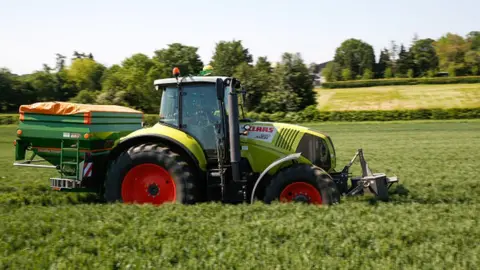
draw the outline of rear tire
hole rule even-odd
[[[171,203],[192,204],[197,202],[198,196],[198,192],[195,179],[187,163],[183,161],[179,155],[171,151],[168,147],[163,147],[153,144],[144,144],[134,146],[120,154],[112,163],[108,169],[105,184],[105,198],[107,202],[142,203],[158,204]]]
[[[270,203],[274,201],[287,202],[304,202],[313,204],[328,205],[336,204],[340,202],[340,195],[335,184],[330,176],[320,169],[307,164],[297,164],[279,171],[272,179],[269,186],[266,188],[264,200],[265,203]]]

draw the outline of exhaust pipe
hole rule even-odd
[[[228,105],[229,113],[228,117],[229,121],[229,130],[230,152],[230,157],[232,173],[232,180],[235,182],[239,182],[241,178],[240,175],[240,160],[241,156],[240,151],[240,135],[238,121],[239,117],[238,104],[238,96],[236,92],[235,88],[237,81],[235,78],[230,78],[230,89],[228,97]]]

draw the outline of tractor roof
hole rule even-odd
[[[179,81],[183,79],[182,83],[189,83],[202,82],[215,83],[217,78],[225,79],[229,77],[219,76],[190,76],[185,78],[181,77],[178,78]],[[174,84],[178,83],[176,78],[167,78],[165,79],[159,79],[154,81],[154,85],[167,85]]]

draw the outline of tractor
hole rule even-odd
[[[187,204],[206,201],[219,201],[231,203],[253,202],[258,199],[268,203],[275,201],[312,203],[329,205],[339,203],[341,194],[355,195],[367,189],[383,199],[388,197],[388,187],[399,180],[395,177],[390,178],[383,174],[372,174],[363,158],[363,152],[360,148],[354,158],[341,172],[335,172],[336,158],[334,145],[328,135],[297,125],[252,121],[239,112],[239,94],[244,104],[246,92],[240,81],[232,77],[206,76],[191,76],[179,77],[179,70],[174,68],[174,78],[156,80],[154,84],[156,91],[162,91],[159,122],[155,126],[135,131],[124,137],[110,155],[111,163],[106,173],[105,184],[105,197],[107,201],[165,203],[174,201]],[[362,177],[353,179],[354,184],[348,186],[349,168],[359,155],[363,171]]]
[[[383,200],[388,200],[388,188],[398,181],[398,177],[388,177],[383,173],[371,173],[363,154],[363,149],[359,149],[350,162],[340,170],[336,171],[336,155],[334,145],[329,135],[302,126],[284,123],[261,122],[246,118],[243,109],[246,92],[238,78],[223,76],[180,76],[179,68],[174,68],[172,78],[154,80],[155,91],[162,91],[158,123],[150,127],[131,127],[130,131],[112,137],[114,133],[100,130],[104,125],[94,123],[107,123],[107,112],[92,119],[92,111],[76,110],[78,116],[91,117],[82,122],[90,128],[83,134],[81,129],[74,139],[69,131],[66,139],[65,132],[72,129],[74,120],[64,121],[63,127],[52,127],[57,134],[64,133],[61,142],[51,139],[57,146],[57,152],[40,151],[32,145],[33,139],[39,132],[30,132],[28,136],[22,132],[28,133],[27,121],[47,116],[24,116],[30,107],[21,112],[24,122],[17,133],[20,138],[15,142],[17,161],[25,157],[25,149],[37,149],[38,154],[54,165],[49,167],[58,169],[63,176],[51,179],[52,187],[58,190],[87,189],[94,187],[102,194],[107,202],[163,204],[168,203],[191,204],[214,201],[234,204],[261,201],[268,204],[275,201],[286,202],[301,202],[322,205],[339,204],[341,196],[350,196],[371,193]],[[358,157],[363,171],[361,176],[352,177],[349,169]],[[91,105],[88,109],[100,111],[108,107],[110,115],[121,110],[104,106],[100,109]],[[71,162],[61,161],[68,156],[64,145],[72,145]],[[33,166],[33,160],[13,163],[17,166]],[[113,130],[126,121],[126,114],[115,125],[111,125]],[[74,167],[68,177],[64,166],[69,164]],[[101,145],[103,150],[92,150],[92,145]]]

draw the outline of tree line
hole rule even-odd
[[[354,80],[364,79],[365,80],[383,78],[395,78],[434,77],[440,75],[457,76],[480,75],[480,31],[471,31],[465,37],[452,33],[448,33],[435,40],[431,38],[420,39],[415,35],[410,46],[406,47],[403,43],[399,46],[395,41],[391,41],[389,48],[382,48],[377,62],[373,47],[366,42],[353,38],[346,40],[336,49],[333,61],[329,62],[322,71],[322,75],[328,82]]]
[[[155,79],[171,77],[172,68],[176,66],[180,68],[182,75],[198,75],[206,64],[213,65],[213,75],[235,76],[241,80],[246,87],[248,93],[245,107],[247,111],[259,113],[296,112],[316,104],[312,73],[316,73],[318,65],[314,63],[307,65],[299,53],[283,53],[280,62],[273,64],[266,57],[260,56],[255,59],[239,40],[218,42],[211,60],[207,63],[203,63],[198,53],[199,48],[179,43],[173,43],[162,49],[154,51],[151,57],[141,53],[134,54],[117,64],[107,67],[97,61],[91,53],[73,52],[68,66],[66,56],[57,53],[54,67],[44,64],[42,69],[26,75],[13,74],[6,68],[0,69],[0,112],[17,112],[20,105],[43,101],[65,101],[94,104],[112,104],[132,107],[148,113],[158,113],[161,93],[154,90],[153,83]],[[401,44],[399,48],[392,40],[390,48],[382,49],[377,62],[373,46],[359,39],[349,39],[342,42],[335,52],[334,58],[321,72],[329,82],[362,79],[417,77],[432,77],[440,71],[446,71],[451,76],[476,75],[480,73],[480,31],[472,31],[465,38],[450,32],[436,40],[430,38],[422,39],[415,37],[408,48]]]
[[[67,56],[56,54],[56,63],[54,67],[44,64],[42,69],[26,75],[15,75],[5,68],[0,69],[0,112],[17,112],[20,105],[43,101],[68,101],[77,103],[122,105],[138,109],[148,113],[158,113],[161,95],[161,91],[154,91],[153,81],[157,79],[171,77],[173,67],[179,67],[182,75],[198,75],[206,64],[213,66],[213,75],[235,76],[241,80],[247,90],[246,110],[254,112],[298,111],[315,104],[314,83],[307,66],[299,53],[284,53],[280,62],[274,66],[266,57],[258,57],[255,62],[248,49],[244,47],[240,40],[218,42],[210,62],[202,63],[196,47],[178,43],[169,44],[166,48],[155,51],[152,57],[140,53],[134,54],[120,63],[107,67],[96,61],[91,53],[74,52],[71,58],[71,65],[66,64]]]

